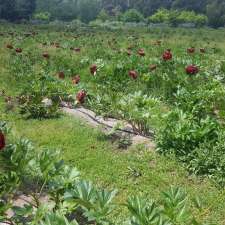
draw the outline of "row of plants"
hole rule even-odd
[[[113,218],[114,212],[119,206],[115,203],[116,190],[110,191],[96,187],[91,182],[83,180],[76,168],[68,166],[63,160],[59,151],[47,149],[36,149],[29,140],[25,139],[16,140],[10,133],[10,129],[5,122],[0,121],[0,158],[3,165],[3,169],[0,173],[0,222],[13,225],[26,224],[43,224],[54,225],[58,224],[62,225],[75,224],[116,224]],[[117,223],[120,224],[161,225],[178,224],[199,224],[192,215],[190,208],[190,200],[186,192],[180,188],[172,187],[167,191],[162,193],[162,199],[155,201],[152,199],[145,199],[144,196],[137,196],[129,197],[126,203],[122,207],[126,207],[130,214],[126,221]],[[30,196],[29,200],[22,206],[15,206],[15,200],[18,195],[18,191],[22,191],[23,195]],[[198,210],[201,210],[201,204],[197,198],[193,200]],[[43,195],[47,200],[43,202]],[[8,216],[11,211],[11,217]]]

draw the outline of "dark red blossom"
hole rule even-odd
[[[82,50],[79,48],[74,48],[75,53],[76,52],[80,52]]]
[[[63,79],[65,78],[65,76],[64,72],[60,71],[59,73],[58,71],[58,78]]]
[[[144,49],[139,49],[138,52],[139,55],[143,57],[144,55],[145,57],[145,53]]]
[[[4,99],[5,102],[8,103],[6,102],[11,102],[12,101],[12,97],[10,96],[6,96]]]
[[[45,51],[42,55],[44,58],[49,59],[50,57],[50,55],[46,52]]]
[[[3,133],[2,132],[1,130],[0,132],[0,151],[2,151],[5,147],[5,137]]]
[[[153,64],[149,66],[150,71],[154,71],[157,67],[157,65]]]
[[[13,46],[11,44],[7,44],[6,47],[6,48],[10,49],[13,49]]]
[[[194,65],[190,65],[186,67],[186,73],[192,75],[197,74],[199,71],[198,67]]]
[[[130,72],[129,70],[129,75],[133,80],[134,78],[134,80],[138,78],[138,73],[136,71],[132,70]]]
[[[158,41],[155,41],[154,45],[161,45],[162,42],[160,40],[156,40]]]
[[[15,52],[16,51],[18,53],[22,53],[22,49],[20,48],[16,48]]]
[[[207,52],[206,51],[205,48],[200,48],[200,52],[203,53]]]
[[[97,71],[97,66],[98,65],[94,64],[90,66],[90,70],[91,74],[95,75]]]
[[[130,54],[132,54],[130,50],[127,50],[127,55],[130,56],[132,55]]]
[[[54,45],[56,48],[60,48],[60,44],[59,43],[55,43]]]
[[[191,54],[195,52],[195,48],[193,47],[190,48],[189,49],[188,47],[187,52]]]
[[[164,61],[167,61],[172,59],[173,57],[173,56],[170,49],[167,49],[163,54],[162,58],[163,58]]]
[[[80,81],[80,75],[77,75],[72,78],[72,83],[75,85],[79,83]]]
[[[69,49],[76,52],[80,52],[81,50],[81,48],[76,48],[72,47]]]
[[[80,103],[84,103],[85,99],[87,95],[85,91],[83,90],[82,90],[78,92],[76,96],[76,100]]]

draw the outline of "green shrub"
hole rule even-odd
[[[62,100],[67,99],[69,95],[68,93],[69,89],[67,84],[62,81],[52,77],[48,76],[42,76],[42,77],[32,81],[30,84],[24,86],[24,88],[20,95],[19,100],[19,106],[21,114],[22,114],[29,118],[48,118],[55,117],[59,115],[59,107]]]
[[[38,20],[49,21],[50,20],[51,14],[48,12],[41,12],[37,13],[33,16],[35,20],[36,19]]]
[[[165,123],[165,127],[159,131],[157,137],[157,141],[158,151],[164,154],[175,154],[180,161],[184,162],[188,170],[193,173],[200,175],[209,176],[213,178],[219,185],[224,186],[225,182],[225,151],[224,140],[225,134],[221,126],[214,118],[210,118],[209,116],[201,118],[197,117],[190,113],[183,111],[179,109],[175,109],[166,116]]]
[[[135,9],[131,9],[127,11],[123,14],[123,21],[126,22],[142,22],[144,20],[144,16],[139,12]]]
[[[169,23],[170,21],[170,19],[175,11],[169,10],[162,8],[163,9],[159,9],[156,13],[149,17],[149,21],[153,23]]]
[[[125,96],[120,100],[118,108],[119,108],[119,115],[125,120],[129,122],[132,126],[134,131],[140,134],[149,135],[151,132],[151,122],[156,118],[160,111],[160,102],[158,99],[145,95],[140,91],[129,95]]]
[[[201,14],[197,14],[193,11],[181,11],[178,17],[177,18],[178,22],[181,23],[193,23],[197,26],[202,26],[207,24],[207,16]]]
[[[203,143],[211,143],[212,145],[216,143],[218,139],[218,137],[220,130],[220,126],[218,122],[214,119],[207,116],[206,118],[199,118],[188,112],[185,112],[180,109],[176,108],[168,113],[165,117],[165,127],[159,131],[158,135],[157,140],[158,147],[160,152],[167,153],[173,153],[181,158],[184,157],[184,162],[186,157],[191,153]]]
[[[194,13],[196,12],[190,11],[179,11],[175,10],[159,9],[156,13],[149,17],[149,21],[153,23],[167,23],[171,25],[176,26],[177,24],[188,23],[192,23],[196,25],[197,26],[202,26],[206,24],[207,24],[207,18],[205,15],[199,14]]]
[[[108,14],[106,10],[102,9],[97,17],[97,19],[102,21],[103,22],[108,21],[106,20],[110,20],[110,16]]]

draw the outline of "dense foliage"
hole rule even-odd
[[[0,18],[12,21],[18,21],[16,20],[26,19],[26,20],[30,19],[36,8],[36,0],[1,0],[0,5]]]
[[[193,11],[181,11],[173,10],[161,9],[156,12],[156,13],[149,17],[149,21],[153,23],[167,23],[174,26],[177,26],[178,24],[187,23],[193,24],[197,27],[208,24],[207,23],[207,16],[199,14],[197,14]]]
[[[225,25],[225,5],[224,0],[168,0],[120,0],[67,0],[53,0],[49,1],[43,0],[2,0],[0,3],[0,18],[6,19],[11,21],[15,21],[23,19],[29,19],[33,14],[36,8],[36,15],[41,13],[42,17],[39,16],[34,18],[46,19],[46,15],[50,15],[51,20],[59,20],[70,21],[75,19],[79,19],[83,22],[89,22],[96,19],[99,14],[103,10],[114,20],[119,18],[125,12],[130,18],[130,14],[135,10],[139,11],[137,20],[137,13],[133,13],[134,17],[124,21],[140,22],[142,15],[146,18],[153,15],[161,8],[172,10],[171,13],[177,10],[180,11],[188,11],[189,13],[197,14],[203,14],[207,16],[209,25],[215,27],[220,27]],[[180,19],[185,18],[183,14]],[[197,19],[202,20],[202,17]]]

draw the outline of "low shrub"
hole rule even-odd
[[[218,185],[225,186],[225,162],[224,158],[225,154],[224,145],[224,131],[222,127],[215,118],[208,116],[200,118],[195,115],[188,112],[184,112],[183,110],[176,108],[167,114],[165,118],[165,124],[164,128],[158,131],[157,138],[157,144],[159,152],[165,154],[174,154],[181,161],[185,164],[187,169],[192,173],[199,175],[208,176],[214,179]]]
[[[43,76],[39,78],[24,86],[22,91],[19,97],[19,103],[20,113],[29,118],[48,118],[55,117],[59,115],[59,107],[62,100],[73,100],[69,98],[70,85],[69,87],[65,82],[49,76]]]
[[[139,12],[135,9],[130,9],[126,11],[123,15],[122,20],[125,22],[142,22],[144,20],[144,16]]]

